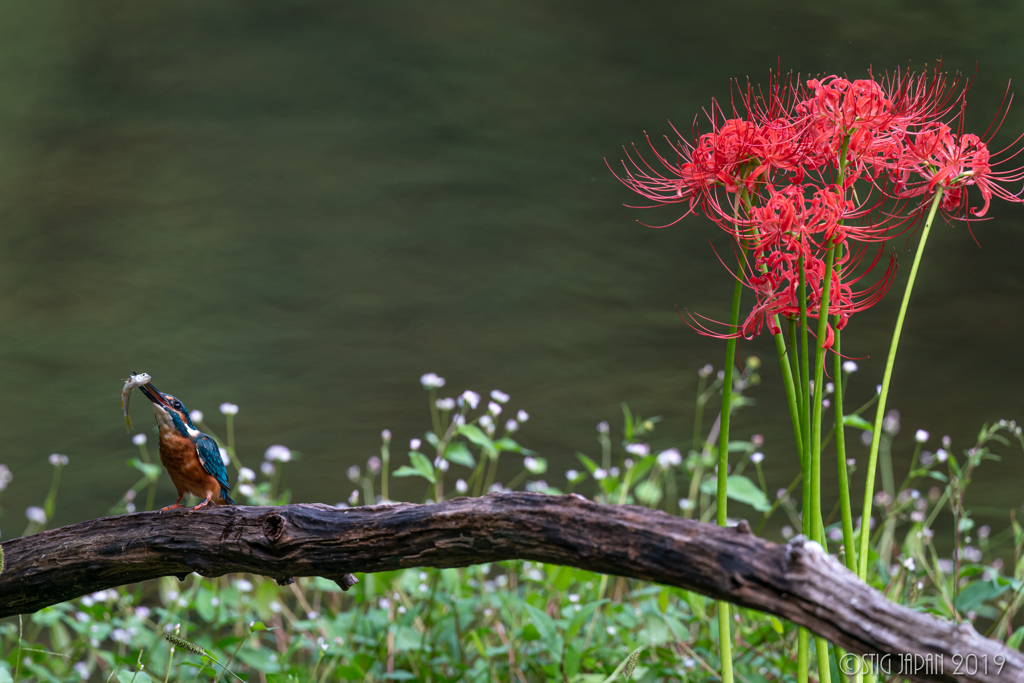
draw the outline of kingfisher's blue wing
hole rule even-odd
[[[204,469],[226,490],[230,490],[227,472],[220,454],[219,448],[214,440],[209,436],[205,434],[201,434],[196,440],[197,453]]]

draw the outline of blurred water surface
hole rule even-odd
[[[57,524],[102,515],[137,478],[123,463],[137,452],[123,430],[118,396],[122,377],[137,369],[223,427],[217,404],[235,401],[241,456],[253,467],[269,444],[283,443],[303,453],[288,475],[297,501],[343,501],[351,489],[344,468],[377,452],[381,428],[394,431],[397,464],[404,462],[404,444],[430,424],[418,376],[431,370],[449,379],[443,395],[500,388],[532,415],[520,438],[554,463],[547,481],[559,487],[577,449],[595,453],[594,426],[602,418],[620,424],[619,402],[665,418],[652,442],[656,448],[689,443],[697,367],[722,363],[723,346],[686,328],[674,307],[725,319],[732,287],[707,241],[716,233],[701,217],[658,231],[635,221],[668,222],[672,214],[624,209],[634,198],[607,172],[625,144],[668,133],[670,119],[684,128],[712,96],[726,97],[732,76],[764,81],[770,67],[851,75],[944,57],[946,67],[978,73],[969,123],[983,131],[1009,80],[1024,75],[1023,6],[952,2],[764,3],[593,2],[374,2],[165,1],[80,3],[41,0],[0,6],[0,317],[0,456],[16,477],[4,496],[4,536],[21,533],[24,506],[41,502],[50,481],[49,453],[69,454]],[[1021,209],[996,206],[995,220],[974,225],[980,249],[962,224],[936,230],[905,332],[891,404],[902,410],[905,436],[922,427],[967,447],[983,420],[1024,417],[1018,349],[1022,331]],[[735,418],[737,437],[763,432],[771,484],[787,484],[796,467],[769,338],[741,346],[766,360],[758,406]],[[853,321],[843,349],[863,361],[849,391],[855,401],[873,393],[896,310],[894,297]],[[1020,454],[979,471],[975,502],[994,510],[1019,504]],[[1024,125],[1016,108],[1000,136],[1007,143]],[[136,396],[135,424],[151,431],[148,405]],[[914,241],[895,244],[906,267]],[[165,477],[160,500],[174,497]]]

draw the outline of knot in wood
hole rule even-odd
[[[271,542],[276,542],[280,540],[284,533],[286,522],[285,518],[279,514],[275,513],[267,516],[263,524],[263,532],[265,537]]]
[[[753,535],[751,527],[746,519],[742,519],[736,524],[735,528],[737,532],[747,535]]]

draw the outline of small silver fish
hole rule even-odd
[[[130,433],[132,426],[131,419],[129,413],[129,401],[132,390],[138,387],[149,383],[152,378],[148,373],[133,373],[126,380],[121,394],[123,411],[126,423],[126,431]]]

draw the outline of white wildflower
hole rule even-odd
[[[508,402],[511,397],[507,394],[499,390],[493,390],[490,394],[490,396],[493,400],[503,404]]]
[[[203,421],[204,417],[204,413],[199,409],[195,409],[189,412],[189,416],[193,423],[198,423]]]
[[[529,420],[529,414],[524,410],[520,409],[517,413],[516,418],[518,422],[523,423]]]
[[[141,446],[147,443],[147,437],[145,433],[138,433],[133,436],[132,441],[136,446]]]
[[[25,512],[26,518],[31,522],[39,524],[45,524],[47,520],[47,516],[43,508],[35,506],[29,506]]]
[[[480,395],[477,393],[470,390],[465,390],[458,398],[459,405],[468,404],[471,409],[476,409],[480,401]]]
[[[292,453],[288,447],[278,444],[276,444],[269,447],[265,452],[265,459],[268,461],[272,461],[289,462],[292,458]]]
[[[645,456],[650,453],[650,449],[649,445],[641,443],[637,443],[633,444],[628,444],[625,449],[629,453],[640,456]]]
[[[674,466],[679,466],[682,462],[682,455],[676,447],[661,451],[657,456],[657,464],[664,469]]]
[[[420,381],[424,389],[439,388],[445,386],[445,379],[439,376],[435,373],[428,373],[421,376]]]
[[[60,467],[68,465],[69,459],[67,455],[54,453],[49,456],[49,462],[52,466],[56,467]]]
[[[235,404],[228,402],[220,404],[219,409],[221,413],[227,416],[233,416],[237,414],[239,410],[239,406]]]

